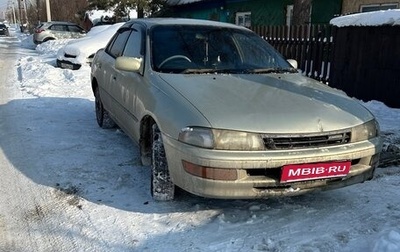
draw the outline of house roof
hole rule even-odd
[[[391,26],[400,25],[400,9],[394,9],[396,10],[391,10],[377,11],[361,13],[344,16],[338,17],[331,20],[330,24],[338,27],[355,26],[378,26],[387,25]]]

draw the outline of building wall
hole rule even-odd
[[[341,14],[342,0],[315,0],[312,2],[311,23],[314,24],[328,24],[329,22],[332,18]]]
[[[275,25],[285,25],[287,20],[287,15],[288,5],[293,5],[295,0],[211,0],[207,1],[200,1],[189,4],[174,6],[171,16],[178,17],[213,20],[232,23],[235,23],[237,13],[251,13],[251,22],[250,26]],[[328,24],[331,18],[341,14],[342,0],[313,0],[310,21],[314,24]]]
[[[293,0],[271,0],[267,1],[261,0],[253,0],[249,1],[227,1],[228,18],[228,22],[235,23],[236,12],[251,12],[251,26],[260,25],[281,25],[285,24],[286,20],[286,6],[292,4],[293,4]]]
[[[398,4],[400,8],[400,1],[398,0],[343,0],[342,7],[342,14],[356,13],[361,11],[360,10],[361,5],[370,4]]]
[[[227,12],[222,1],[216,0],[218,1],[213,1],[195,2],[191,4],[183,5],[179,5],[175,6],[172,14],[170,15],[173,17],[189,18],[196,19],[201,19],[218,21],[227,22]]]

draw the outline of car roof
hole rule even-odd
[[[149,28],[153,26],[164,25],[202,25],[219,27],[226,28],[237,28],[241,29],[248,30],[247,28],[233,24],[229,23],[199,19],[179,18],[140,18],[138,19],[133,19],[129,21],[127,21],[125,26],[129,26],[134,23],[142,23],[144,24]]]
[[[73,25],[78,25],[75,23],[64,21],[52,21],[50,22],[43,22],[43,24],[47,25],[58,24]]]

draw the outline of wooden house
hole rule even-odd
[[[291,25],[293,16],[294,0],[205,0],[166,0],[170,7],[170,16],[177,17],[204,19],[233,23],[247,27],[265,25]],[[330,19],[341,14],[342,0],[315,0],[311,2],[309,19],[307,23],[316,24],[328,24]]]

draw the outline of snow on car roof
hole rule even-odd
[[[396,10],[375,11],[355,14],[333,18],[330,22],[330,24],[338,27],[353,26],[377,26],[388,25],[392,26],[396,25],[400,25],[400,9],[394,9]]]
[[[206,25],[219,27],[223,27],[232,28],[232,27],[242,29],[247,29],[247,28],[230,23],[215,21],[199,19],[181,18],[143,18],[135,20],[142,22],[149,26],[160,25]],[[128,26],[134,22],[136,21],[132,20],[127,22],[127,26]]]

